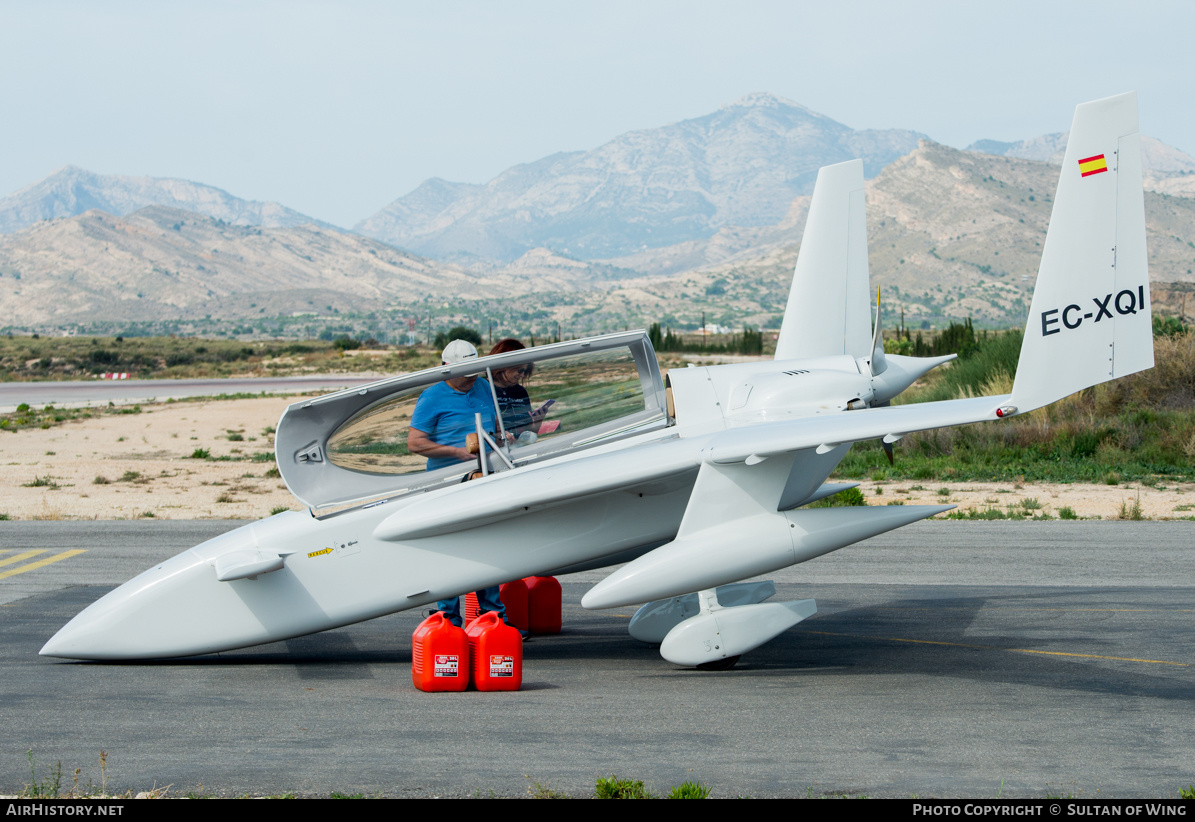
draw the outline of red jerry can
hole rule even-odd
[[[547,634],[560,633],[562,625],[562,590],[557,578],[536,576],[525,578],[528,591],[529,634]]]
[[[520,630],[529,632],[528,588],[524,580],[515,580],[500,585],[500,597],[505,607],[506,619],[508,624]]]
[[[471,661],[472,684],[479,691],[520,691],[522,678],[522,639],[518,630],[504,623],[497,612],[487,612],[472,622],[466,630]]]
[[[417,689],[427,692],[458,692],[467,690],[469,678],[469,642],[464,630],[455,626],[440,612],[436,612],[423,621],[417,628],[412,637],[412,680]]]
[[[475,592],[471,592],[461,598],[461,608],[463,621],[466,626],[479,615],[479,603]]]

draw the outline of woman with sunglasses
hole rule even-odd
[[[521,383],[533,374],[533,364],[529,363],[493,371],[493,384],[504,426],[508,434],[517,438],[526,431],[537,435],[541,420],[534,414],[528,392]],[[522,350],[526,347],[516,338],[506,338],[493,345],[490,355]]]

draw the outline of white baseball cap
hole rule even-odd
[[[442,356],[442,362],[446,364],[453,364],[472,359],[478,358],[478,351],[473,345],[465,340],[457,339],[452,341],[443,349]]]

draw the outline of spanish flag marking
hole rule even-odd
[[[1085,177],[1104,172],[1108,170],[1104,154],[1101,154],[1078,160],[1081,177]]]

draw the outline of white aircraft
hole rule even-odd
[[[633,636],[660,643],[663,657],[684,666],[724,667],[816,611],[814,601],[764,602],[775,590],[771,582],[739,583],[944,511],[951,505],[807,509],[801,506],[852,486],[825,482],[853,442],[879,438],[888,446],[910,432],[1004,418],[1029,412],[1091,385],[1152,367],[1153,356],[1136,96],[1126,93],[1076,108],[1012,394],[892,407],[889,402],[925,372],[952,357],[923,359],[883,354],[878,320],[871,331],[862,164],[858,160],[824,168],[819,173],[774,361],[672,370],[664,380],[647,336],[640,331],[554,344],[422,371],[290,405],[276,428],[276,459],[286,484],[310,510],[280,514],[214,538],[152,568],[87,607],[44,645],[41,655],[85,659],[163,658],[215,652],[295,637],[409,609],[517,578],[622,565],[583,596],[583,607],[601,609],[646,602],[629,626]],[[466,464],[431,470],[405,447],[414,402],[430,385],[463,376],[509,377],[535,369],[526,384],[536,404],[554,401],[538,431],[481,432],[481,478],[462,483]]]

